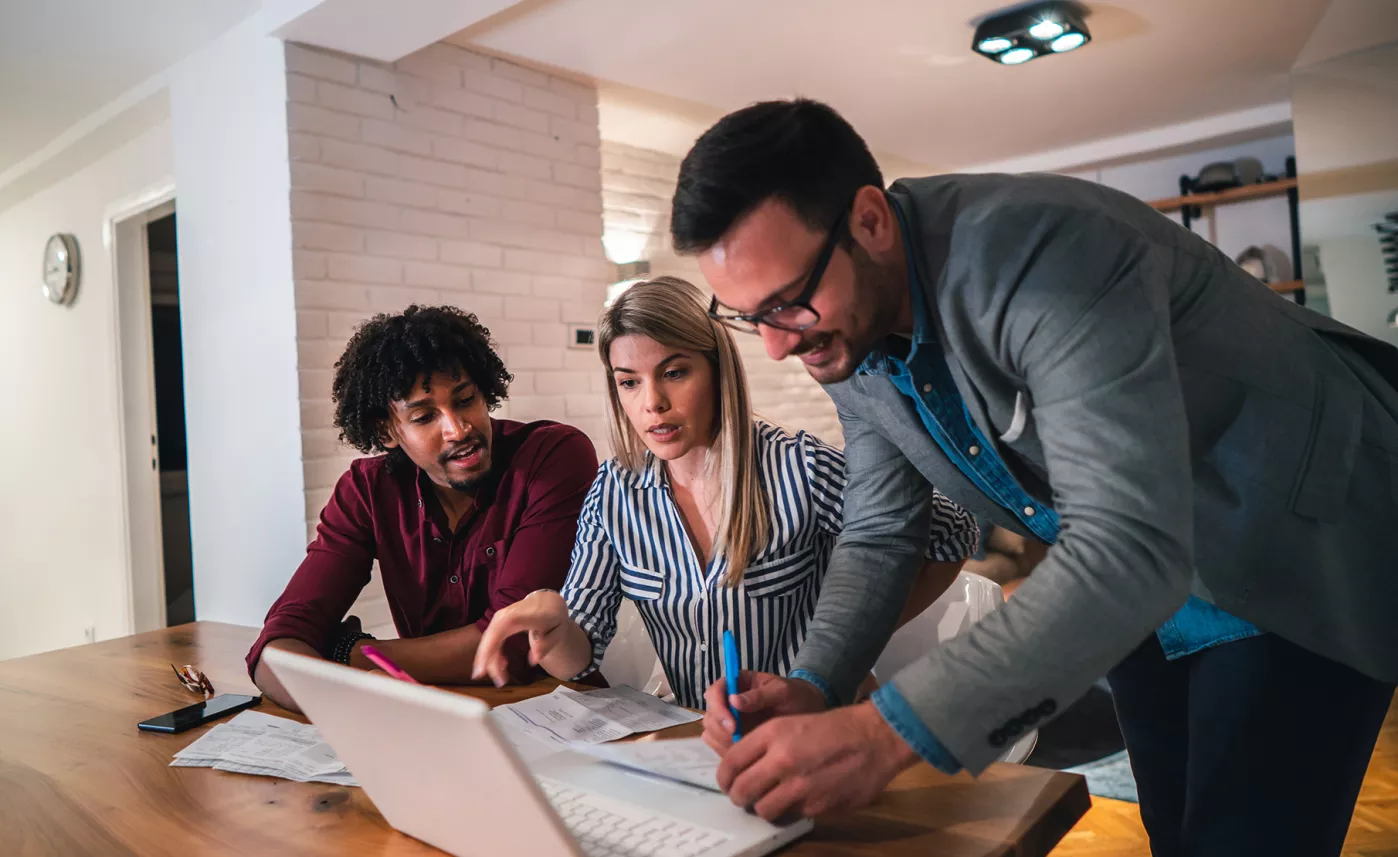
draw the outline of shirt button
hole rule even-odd
[[[1023,511],[1027,517],[1032,517],[1035,515],[1035,511],[1033,507],[1026,506]]]
[[[923,385],[922,390],[924,393],[928,393],[932,392],[933,386],[931,383]]]
[[[442,538],[438,536],[433,538],[433,541],[437,543],[442,543],[443,539]]]
[[[699,648],[701,652],[706,652],[707,650],[707,644],[705,643],[701,643]]]
[[[486,555],[492,557],[496,554],[496,549],[493,547],[488,547],[484,550]]]
[[[973,457],[978,455],[981,449],[976,445],[971,445],[967,451],[969,455]]]
[[[455,584],[459,584],[459,576],[453,574],[450,578],[450,583]]]

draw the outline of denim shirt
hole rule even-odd
[[[887,377],[914,405],[929,434],[957,468],[984,493],[1012,514],[1033,534],[1048,544],[1056,543],[1060,524],[1057,512],[1029,495],[1017,482],[971,416],[954,383],[926,305],[926,293],[918,282],[906,217],[891,197],[890,201],[903,231],[914,316],[913,338],[906,358],[875,350],[856,371],[862,374]],[[1194,596],[1155,632],[1167,658],[1174,659],[1223,643],[1260,634],[1261,630]],[[961,767],[914,714],[912,708],[892,684],[884,684],[871,699],[885,719],[923,758],[949,774]],[[827,686],[802,669],[792,675],[810,680],[829,695]]]

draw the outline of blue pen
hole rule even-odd
[[[739,693],[739,685],[740,663],[735,638],[731,630],[725,630],[723,637],[724,670],[728,693],[730,697]],[[728,706],[734,722],[733,740],[735,744],[741,737],[739,714],[729,701]]]

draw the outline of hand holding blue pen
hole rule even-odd
[[[731,630],[724,630],[723,642],[724,671],[728,694],[730,699],[727,704],[734,723],[733,739],[735,743],[741,738],[741,729],[738,711],[731,705],[731,697],[740,693],[739,685],[740,663],[735,638]]]

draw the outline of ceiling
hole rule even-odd
[[[1002,6],[993,0],[880,0],[876,3],[821,0],[529,0],[464,30],[450,40],[541,64],[599,81],[604,138],[680,153],[718,115],[757,100],[801,94],[829,102],[849,118],[876,151],[899,162],[948,169],[984,164],[1205,117],[1287,101],[1291,67],[1331,0],[1129,0],[1089,4],[1093,43],[1076,52],[1007,68],[975,55],[969,50],[974,20]]]
[[[1120,0],[1112,4],[1089,3],[1094,42],[1080,51],[1015,67],[999,66],[970,53],[972,21],[999,7],[998,0],[755,0],[524,0],[450,37],[452,41],[515,57],[599,82],[603,137],[680,154],[717,116],[755,100],[801,94],[827,100],[846,114],[869,140],[891,175],[987,164],[1219,114],[1288,101],[1288,72],[1329,6],[1339,30],[1374,30],[1370,16],[1333,14],[1341,6],[1387,6],[1392,0]],[[201,47],[273,0],[0,0],[0,177],[102,107]]]
[[[91,113],[196,50],[258,9],[262,0],[43,0],[39,2],[4,0],[0,7],[0,174],[36,152]]]

